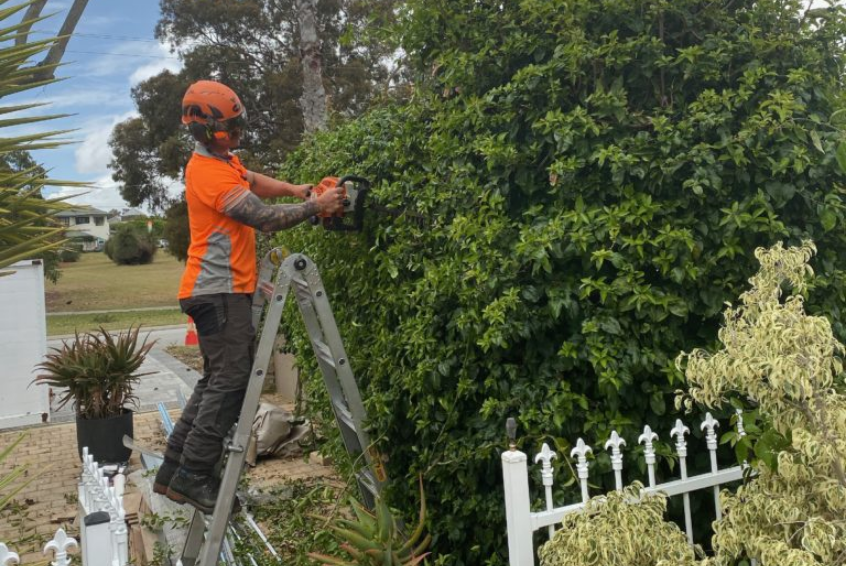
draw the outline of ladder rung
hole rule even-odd
[[[331,350],[327,344],[319,340],[313,340],[313,344],[317,357],[322,361],[334,369],[336,368],[335,361],[332,354]]]
[[[333,400],[333,404],[336,410],[336,413],[339,419],[349,428],[354,432],[356,432],[355,422],[354,421],[351,413],[345,405],[342,400]]]
[[[360,483],[373,495],[377,495],[378,491],[377,492],[376,482],[371,472],[368,468],[361,468],[357,474],[357,477]]]
[[[271,281],[260,281],[258,284],[258,288],[262,295],[268,300],[270,300],[273,294],[275,287]]]

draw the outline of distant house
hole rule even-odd
[[[114,225],[123,222],[141,218],[142,219],[147,217],[147,215],[137,209],[131,208],[124,208],[117,214],[113,213],[117,211],[109,211],[113,214],[108,218],[109,224]]]
[[[60,211],[56,214],[56,218],[66,227],[65,236],[81,243],[83,251],[98,251],[102,250],[110,234],[107,212],[91,207],[82,207]]]

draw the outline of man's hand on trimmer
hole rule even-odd
[[[336,187],[326,191],[316,199],[321,213],[333,214],[341,211],[344,206],[344,189],[341,187]]]
[[[294,196],[303,200],[307,200],[310,198],[313,185],[309,184],[302,184],[300,185],[294,185],[292,192]]]

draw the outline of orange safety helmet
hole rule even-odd
[[[214,140],[226,140],[235,130],[242,132],[247,126],[246,112],[237,94],[230,88],[220,82],[205,80],[200,80],[189,86],[183,98],[182,105],[182,122],[188,126],[194,138],[203,143],[208,143]]]

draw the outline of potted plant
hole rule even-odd
[[[72,400],[75,408],[78,451],[81,457],[83,447],[87,446],[98,462],[107,463],[127,462],[132,451],[123,446],[123,435],[133,436],[133,412],[128,406],[136,402],[133,391],[141,376],[137,371],[154,343],[147,344],[147,337],[139,344],[140,327],[113,335],[102,328],[98,331],[75,335],[75,339],[63,341],[61,348],[52,348],[45,361],[36,368],[45,371],[33,381],[60,390],[59,409]]]

